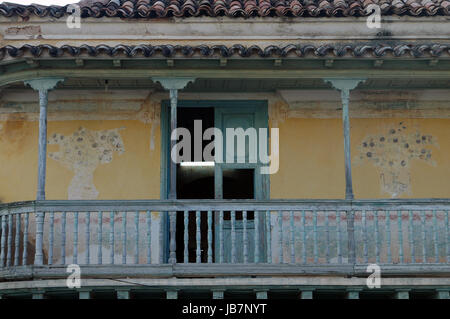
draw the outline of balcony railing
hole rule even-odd
[[[262,273],[268,268],[272,272],[305,273],[322,269],[329,271],[356,273],[359,265],[374,263],[387,266],[401,266],[402,273],[414,268],[420,272],[449,272],[450,253],[449,232],[450,199],[407,200],[271,200],[267,201],[247,200],[189,200],[107,201],[47,201],[4,204],[0,206],[1,229],[0,236],[0,274],[17,274],[18,269],[62,267],[71,264],[90,266],[107,265],[111,270],[118,265],[141,268],[143,274],[151,268],[165,266],[185,266],[193,270],[195,266],[206,271],[217,264],[225,266],[221,271],[232,272],[234,268],[229,264],[239,264],[240,272],[253,270]]]

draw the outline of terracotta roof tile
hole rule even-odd
[[[224,16],[233,17],[260,17],[275,16],[298,17],[334,16],[362,16],[367,15],[366,9],[369,4],[378,4],[383,15],[402,15],[419,16],[450,15],[450,2],[445,0],[84,0],[79,2],[83,17],[119,17],[134,18],[143,17],[147,18],[162,17]],[[7,16],[19,16],[26,17],[32,15],[43,17],[49,16],[58,18],[66,14],[66,6],[21,5],[7,2],[0,4],[0,15]]]
[[[79,46],[63,45],[59,47],[45,44],[35,46],[31,45],[25,45],[18,47],[8,45],[0,48],[0,60],[9,57],[13,58],[30,57],[42,57],[47,56],[55,58],[66,57],[81,57],[85,56],[94,57],[115,57],[119,55],[124,55],[130,58],[167,58],[176,56],[185,58],[196,57],[213,57],[217,58],[244,57],[250,57],[271,58],[278,57],[301,58],[337,58],[344,57],[367,58],[398,57],[421,58],[450,57],[450,44],[421,44],[399,43],[394,44],[384,43],[376,44],[368,43],[350,44],[333,45],[329,44],[317,46],[308,44],[291,44],[283,46],[270,45],[264,48],[255,45],[247,47],[239,44],[230,46],[222,45],[200,45],[196,46],[166,45],[148,45],[144,44],[132,46],[124,45],[111,46],[105,45],[91,46],[86,44]]]

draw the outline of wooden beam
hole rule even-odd
[[[327,68],[332,68],[334,63],[334,60],[332,59],[328,59],[324,61],[324,66]]]
[[[20,81],[24,81],[41,77],[63,77],[69,75],[73,78],[89,78],[142,79],[148,79],[148,77],[180,77],[209,78],[213,79],[217,78],[226,79],[234,78],[251,79],[258,79],[262,78],[267,79],[316,79],[330,77],[366,78],[383,79],[400,79],[421,78],[450,79],[450,70],[441,70],[437,68],[430,73],[430,70],[391,70],[371,68],[372,69],[349,69],[345,70],[329,69],[281,69],[274,72],[273,68],[267,69],[254,69],[242,71],[219,67],[216,69],[163,69],[152,68],[130,69],[101,69],[68,68],[62,69],[35,69],[37,68],[10,73],[5,73],[0,76],[0,86]]]
[[[26,59],[26,61],[27,65],[28,65],[32,67],[39,67],[39,62],[35,60],[31,59],[27,58],[29,59]]]
[[[437,65],[439,61],[438,59],[431,59],[428,64],[430,67],[433,67]]]
[[[376,68],[378,68],[382,66],[384,62],[384,60],[378,59],[376,61],[375,59],[373,66]]]

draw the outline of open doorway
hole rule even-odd
[[[198,164],[199,159],[194,157],[194,151],[195,143],[191,143],[191,158],[187,160],[182,151],[183,160],[195,162],[182,165],[178,164],[176,172],[177,186],[177,199],[261,199],[268,198],[268,176],[261,176],[258,164],[220,163]],[[224,132],[229,128],[253,128],[267,127],[267,102],[261,101],[179,101],[177,113],[177,127],[187,129],[190,133],[193,141],[195,131],[194,121],[202,120],[202,130],[196,134],[202,136],[206,129],[213,127],[217,128]],[[176,234],[176,243],[177,261],[181,263],[208,262],[208,212],[200,212],[200,260],[197,259],[197,236],[196,211],[188,212],[187,232],[188,238],[185,248],[185,212],[181,211],[177,213]],[[212,218],[211,243],[213,262],[231,262],[231,213],[225,211],[223,215],[223,224],[218,220],[219,214],[214,214]],[[248,260],[253,260],[254,252],[254,232],[255,218],[258,217],[259,225],[264,225],[264,215],[251,211],[247,211]],[[242,249],[242,237],[243,213],[235,210],[236,249],[236,262],[243,262]],[[264,230],[260,228],[260,239],[259,260],[263,260],[264,250]],[[169,124],[170,104],[165,103],[166,107],[162,116]],[[170,131],[166,130],[163,147],[170,144]],[[224,245],[220,246],[219,224],[223,226],[223,233]],[[211,141],[202,139],[203,150]],[[168,178],[163,183],[164,189],[168,190]],[[165,148],[166,154],[170,156],[170,149]]]
[[[214,166],[185,166],[177,165],[177,199],[214,199]],[[207,128],[214,126],[214,109],[205,107],[203,108],[179,108],[177,118],[177,127],[182,127],[188,129],[193,139],[194,135],[194,120],[202,120],[202,135]],[[196,262],[196,227],[195,212],[190,211],[189,218],[188,234],[189,238],[188,245],[188,262]],[[177,261],[184,261],[184,212],[177,212],[177,219],[176,239],[177,243]],[[201,212],[201,220],[200,224],[201,234],[201,261],[206,263],[207,257],[207,219],[206,212]],[[194,154],[194,146],[192,142],[190,154]],[[203,141],[204,146],[211,141]],[[190,161],[194,161],[193,157]]]

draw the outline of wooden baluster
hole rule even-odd
[[[386,211],[385,212],[385,224],[386,228],[387,246],[387,262],[390,263],[392,262],[391,238],[391,234],[390,215],[390,211],[388,210]]]
[[[101,211],[98,212],[97,232],[98,249],[97,252],[97,264],[101,265],[102,263],[102,241],[103,233],[102,235],[103,229],[103,212]]]
[[[380,258],[379,239],[379,226],[378,215],[378,211],[374,211],[373,214],[374,214],[375,224],[375,249],[376,259],[376,263],[380,263]]]
[[[114,241],[115,241],[114,234],[114,228],[115,224],[114,217],[114,213],[112,210],[110,213],[110,235],[109,239],[110,253],[110,264],[114,264],[115,260],[114,259],[114,250],[115,246]]]
[[[86,247],[85,245],[86,253],[86,264],[89,265],[90,263],[90,218],[91,214],[90,212],[86,212],[85,218],[86,224],[85,234],[86,238]]]
[[[139,264],[139,211],[136,211],[135,214],[135,247],[134,262],[135,264]]]
[[[169,263],[172,264],[176,264],[177,260],[176,255],[176,216],[177,212],[176,211],[173,211],[169,212]]]
[[[147,231],[147,253],[147,264],[151,264],[151,226],[152,220],[151,215],[151,211],[147,211],[146,217]]]
[[[446,259],[447,263],[450,263],[450,246],[449,237],[450,233],[449,228],[449,215],[450,211],[446,211],[445,214],[445,235],[446,233],[445,239],[445,243]]]
[[[54,238],[54,212],[50,212],[50,222],[49,229],[50,227],[49,236],[49,242],[48,261],[48,265],[52,265],[53,263],[53,256]]]
[[[235,210],[231,211],[231,263],[236,263],[236,240],[235,221]]]
[[[122,264],[126,264],[127,262],[127,212],[122,212]]]
[[[433,210],[433,222],[434,244],[435,262],[438,263],[439,263],[439,258],[438,243],[438,232],[437,221],[436,212],[437,211]]]
[[[266,228],[266,243],[267,263],[272,263],[272,250],[271,233],[272,229],[271,228],[271,213],[270,211],[266,211],[265,213],[266,217],[265,215],[266,222],[265,220]]]
[[[341,213],[340,211],[336,211],[337,230],[337,250],[338,264],[341,264],[342,262],[342,252],[341,245],[342,241],[341,226]]]
[[[188,248],[189,236],[189,211],[184,211],[184,263],[189,263],[189,252]]]
[[[35,249],[34,264],[38,266],[44,265],[43,264],[43,238],[44,226],[45,212],[40,211],[36,211],[35,214],[36,231],[35,236],[36,240],[35,241]]]
[[[260,261],[260,239],[260,227],[259,216],[257,211],[254,211],[254,222],[255,226],[254,237],[254,261],[255,263],[259,263]]]
[[[164,254],[165,248],[164,241],[164,237],[166,233],[166,228],[164,221],[164,216],[167,216],[167,214],[162,212],[159,212],[160,219],[159,224],[158,234],[159,248],[159,264],[163,264],[165,262],[164,259]]]
[[[284,259],[283,242],[283,211],[279,210],[278,213],[278,237],[279,259],[279,263],[284,263]]]
[[[224,261],[224,243],[223,224],[223,211],[220,211],[219,214],[219,253],[219,257],[220,263],[223,263]]]
[[[15,241],[15,245],[14,262],[14,266],[18,266],[20,258],[19,259],[20,249],[19,251],[20,245],[20,239],[21,221],[21,215],[23,214],[16,214],[16,222]]]
[[[1,226],[2,230],[1,233],[0,258],[0,267],[4,267],[5,263],[5,252],[6,246],[5,248],[6,242],[6,219],[8,215],[4,215],[2,216],[1,217]]]
[[[78,220],[79,214],[80,213],[76,212],[74,214],[74,233],[73,252],[73,264],[77,264],[78,262]]]
[[[314,263],[317,264],[318,262],[318,247],[317,228],[317,217],[318,211],[313,211],[313,253]]]
[[[29,214],[28,212],[24,214],[23,241],[23,248],[22,261],[22,265],[27,265],[27,252],[28,236],[29,218]]]
[[[61,229],[61,255],[62,265],[65,265],[66,263],[66,226],[67,212],[63,212],[62,214]]]
[[[196,216],[195,214],[196,222],[196,263],[201,263],[201,233],[200,226],[201,218],[200,211],[196,211]]]
[[[8,236],[7,255],[7,267],[10,267],[11,265],[12,252],[12,248],[13,222],[13,214],[10,213],[9,215],[8,222]]]
[[[248,263],[248,245],[247,226],[247,211],[244,210],[242,213],[243,215],[243,248],[244,262],[245,264]]]
[[[423,243],[422,248],[423,264],[427,262],[426,249],[426,212],[424,211],[422,211],[422,239]]]
[[[326,234],[326,263],[330,263],[330,245],[329,226],[329,213],[328,211],[324,211],[325,224]]]
[[[208,263],[212,263],[213,259],[212,252],[212,212],[210,209],[207,214],[208,218],[207,222],[208,226],[208,239],[207,237],[208,243],[208,248],[207,259]]]
[[[403,235],[402,216],[402,211],[399,210],[397,213],[398,225],[398,232],[399,250],[399,259],[400,263],[404,263],[403,243]]]
[[[295,264],[295,241],[294,216],[294,212],[292,211],[290,211],[290,241],[291,259],[291,263],[294,264]]]
[[[307,262],[307,257],[306,234],[306,220],[305,211],[302,211],[302,216],[301,220],[302,224],[302,236],[303,234],[302,243],[302,251],[303,263],[306,264]]]
[[[413,238],[414,232],[414,218],[413,211],[409,211],[409,236],[408,236],[411,254],[411,262],[414,263],[416,262],[415,254],[414,237]]]
[[[363,247],[364,261],[367,265],[368,261],[368,239],[367,234],[368,230],[367,225],[367,214],[365,210],[363,210],[362,213],[362,222],[363,226],[362,229],[363,243]]]

